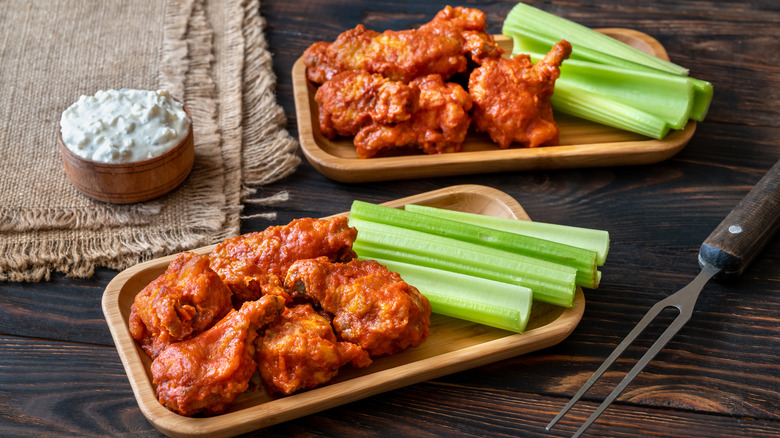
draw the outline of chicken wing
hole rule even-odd
[[[373,260],[364,261],[354,260],[348,263],[332,263],[325,258],[299,260],[291,266],[284,284],[293,297],[310,298],[325,311],[333,315],[333,326],[340,339],[357,344],[369,353],[372,357],[393,354],[409,347],[416,347],[426,340],[429,332],[431,308],[429,301],[417,289],[403,281],[399,275]]]
[[[210,267],[208,257],[190,252],[182,252],[170,263],[165,272],[137,294],[131,307],[129,326],[131,334],[149,356],[154,358],[171,342],[184,340],[210,327],[232,309],[230,290]]]
[[[318,89],[314,96],[319,108],[319,122],[321,131],[325,137],[332,138],[337,135],[353,136],[362,128],[370,123],[393,124],[410,119],[413,110],[414,102],[411,87],[401,82],[387,79],[378,74],[372,74],[362,71],[345,71],[337,74]]]
[[[534,65],[528,55],[518,55],[510,59],[501,58],[485,60],[481,66],[473,70],[469,78],[468,89],[474,103],[473,120],[477,130],[485,132],[502,148],[507,148],[514,142],[530,148],[545,145],[557,145],[559,136],[558,127],[554,120],[550,99],[553,93],[556,79],[560,76],[560,65],[571,54],[571,46],[567,41],[563,40],[553,46],[548,54]]]
[[[267,328],[264,337],[259,342],[257,355],[259,371],[268,390],[287,395],[306,389],[310,389],[330,381],[336,376],[340,367],[351,362],[353,366],[364,367],[372,363],[368,353],[360,347],[350,342],[338,342],[328,319],[318,313],[308,304],[300,304],[285,310],[281,317]]]
[[[190,339],[172,344],[162,351],[152,363],[151,370],[159,401],[168,408],[185,416],[191,416],[202,412],[208,415],[222,413],[237,396],[248,388],[249,381],[256,370],[255,362],[257,329],[276,319],[284,310],[284,301],[280,296],[266,295],[256,301],[245,302],[239,311],[233,310],[211,328]]]
[[[362,158],[372,157],[381,152],[396,148],[415,147],[428,154],[434,154],[460,151],[467,134],[471,119],[468,112],[472,107],[471,96],[457,83],[445,83],[440,75],[435,74],[418,78],[410,82],[415,108],[409,120],[395,124],[370,123],[355,134],[354,143],[358,156]]]
[[[446,79],[457,73],[466,71],[469,58],[478,63],[487,58],[499,58],[503,52],[495,43],[493,37],[486,33],[485,15],[482,11],[460,7],[454,8],[448,6],[435,16],[433,20],[415,29],[378,33],[360,25],[339,35],[333,43],[318,42],[312,45],[302,55],[307,68],[307,76],[313,83],[322,84],[339,72],[349,70],[365,70],[371,73],[378,73],[390,79],[408,82],[418,77],[439,73]]]
[[[290,265],[298,259],[326,256],[333,261],[347,261],[353,259],[355,255],[351,248],[358,231],[348,226],[345,216],[329,219],[317,219],[307,218],[297,219],[284,226],[272,226],[261,232],[254,232],[227,239],[217,245],[210,255],[212,268],[232,290],[236,303],[255,300],[264,294],[274,294],[289,298],[281,286]]]

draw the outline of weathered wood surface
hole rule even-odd
[[[708,117],[685,149],[668,161],[648,166],[487,174],[385,183],[343,184],[328,180],[306,164],[285,180],[261,189],[262,194],[288,190],[291,199],[279,205],[248,207],[246,213],[278,212],[275,220],[251,219],[242,224],[246,232],[306,216],[324,216],[347,210],[353,199],[381,202],[456,184],[471,183],[495,187],[515,197],[534,220],[605,229],[611,232],[612,248],[599,290],[586,291],[587,304],[582,322],[570,337],[555,347],[369,398],[256,432],[256,436],[570,436],[663,329],[662,321],[652,326],[557,427],[548,433],[544,427],[652,304],[690,281],[698,271],[696,255],[702,241],[780,156],[780,50],[780,7],[769,1],[611,1],[597,2],[532,2],[541,8],[594,27],[622,27],[640,30],[660,40],[674,62],[690,68],[692,75],[713,82],[716,94]],[[692,319],[590,429],[589,436],[779,436],[780,424],[780,238],[775,238],[738,281],[727,284],[712,282],[703,290]],[[99,307],[103,288],[117,272],[102,269],[89,281],[59,277],[41,284],[0,283],[0,436],[158,436],[139,411]],[[278,97],[288,116],[290,132],[296,133],[290,69],[303,50],[314,41],[332,39],[340,32],[361,23],[378,30],[416,26],[428,20],[446,3],[420,0],[414,2],[313,0],[304,2],[274,0],[261,2],[278,80]],[[485,10],[494,33],[514,2],[495,1],[463,4]]]

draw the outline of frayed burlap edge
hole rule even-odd
[[[266,22],[259,12],[260,4],[258,0],[247,0],[244,6],[244,23],[242,27],[246,47],[244,56],[243,83],[243,144],[242,203],[268,203],[261,200],[257,202],[252,202],[252,196],[256,191],[253,187],[271,183],[290,175],[295,171],[301,160],[297,152],[298,144],[285,128],[286,118],[284,111],[277,102],[275,93],[276,79],[273,69],[273,60],[264,34]],[[287,199],[288,193],[279,196],[273,195],[267,199]],[[273,213],[264,213],[264,217],[273,219]]]
[[[212,77],[211,69],[214,58],[211,45],[212,31],[208,26],[201,0],[173,0],[167,3],[160,83],[178,98],[185,96],[185,101],[199,128],[196,165],[207,163],[206,175],[193,190],[194,195],[188,198],[188,208],[195,215],[184,229],[156,229],[151,225],[74,231],[70,230],[42,230],[34,238],[20,243],[3,244],[0,249],[6,256],[0,263],[0,281],[33,281],[49,280],[53,271],[61,272],[70,277],[84,278],[92,276],[97,265],[120,270],[137,263],[187,249],[191,249],[226,238],[236,230],[224,228],[225,210],[210,208],[218,212],[203,214],[206,209],[198,208],[206,203],[213,204],[215,200],[198,197],[208,185],[211,191],[223,192],[224,182],[219,128],[217,122],[216,85]],[[224,206],[224,199],[218,199],[219,204]]]
[[[108,221],[113,226],[135,225],[150,223],[161,210],[163,205],[159,202],[148,202],[133,205],[121,206],[107,206],[102,208],[98,206],[92,209],[77,209],[27,208],[15,210],[9,209],[0,212],[0,232],[13,232],[33,230],[62,228],[67,229],[96,229],[105,227]]]
[[[80,239],[77,244],[57,238],[51,239],[44,237],[19,246],[0,245],[0,251],[14,255],[4,259],[0,271],[0,281],[31,282],[49,280],[53,271],[66,273],[68,277],[81,278],[92,277],[97,266],[120,270],[137,263],[167,255],[171,253],[202,246],[201,242],[209,234],[195,234],[186,230],[169,230],[164,237],[154,233],[139,233],[134,230],[122,229],[111,235],[108,239],[103,236]],[[166,246],[175,243],[174,247],[164,247],[163,242]]]
[[[0,267],[0,281],[34,281],[49,280],[53,270],[71,277],[87,278],[93,275],[96,265],[119,270],[140,262],[212,243],[237,234],[239,230],[241,204],[225,203],[219,214],[198,218],[198,226],[187,229],[154,230],[151,226],[115,227],[109,232],[91,231],[88,237],[79,237],[79,233],[66,230],[44,230],[35,238],[18,245],[3,244],[0,251],[15,256],[2,260]],[[287,200],[290,194],[283,192],[260,199],[252,199],[253,186],[269,184],[293,173],[300,162],[297,152],[297,143],[285,129],[286,117],[275,99],[275,78],[264,34],[265,22],[259,13],[259,2],[255,0],[240,3],[243,10],[241,32],[244,53],[241,82],[243,95],[239,111],[241,149],[239,170],[231,175],[238,176],[238,196],[242,202],[258,205],[268,205]],[[211,44],[212,30],[208,25],[202,0],[177,0],[169,2],[165,25],[166,34],[160,83],[178,97],[184,96],[187,107],[200,108],[193,117],[203,129],[197,138],[209,147],[200,147],[196,153],[206,157],[206,162],[223,159],[220,144],[221,134],[217,120],[219,111],[212,68],[214,57]],[[213,178],[204,178],[204,183],[225,185],[226,198],[234,199],[236,192],[228,189],[228,184],[220,166],[213,166]],[[155,204],[150,203],[130,209],[134,215],[155,215]],[[191,199],[192,210],[207,200]],[[254,215],[273,219],[273,212]],[[139,220],[139,216],[130,215],[128,221]],[[194,47],[202,48],[196,53],[190,53]],[[199,89],[189,88],[200,84]]]
[[[174,48],[183,40],[187,44],[186,59],[180,60],[172,58],[163,63],[173,68],[184,65],[186,70],[183,80],[177,75],[181,74],[164,69],[159,80],[163,83],[170,80],[172,84],[183,84],[184,101],[190,110],[197,140],[195,165],[199,178],[187,194],[188,216],[188,227],[190,232],[208,231],[200,244],[208,244],[225,238],[235,233],[235,226],[225,226],[230,212],[229,193],[232,190],[225,180],[224,171],[226,165],[223,153],[222,132],[219,123],[219,100],[213,68],[216,61],[212,44],[214,32],[208,21],[203,0],[184,0],[186,4],[178,6],[180,11],[191,9],[190,16],[184,23],[185,31],[182,35],[177,11],[173,10],[168,15],[175,25],[166,29],[166,54],[180,53]],[[166,247],[179,247],[175,242],[170,242]],[[222,194],[216,200],[214,196],[216,192]],[[215,204],[221,208],[214,208]]]

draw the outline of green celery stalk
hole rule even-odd
[[[656,139],[663,139],[668,133],[670,126],[667,122],[658,117],[628,105],[623,104],[595,93],[582,90],[565,83],[556,83],[555,90],[551,100],[552,106],[562,112],[584,119],[625,130],[641,134]]]
[[[609,235],[607,231],[539,222],[511,219],[445,209],[415,204],[406,204],[403,208],[407,211],[439,217],[469,223],[486,227],[562,243],[590,250],[596,252],[596,261],[598,266],[604,266],[609,248]]]
[[[677,121],[673,118],[668,120],[674,129],[681,129],[689,118],[698,121],[703,121],[708,112],[713,95],[713,86],[708,82],[687,76],[677,75],[640,64],[618,58],[595,50],[578,47],[576,51],[573,47],[572,58],[564,62],[561,67],[561,76],[555,83],[572,82],[583,88],[605,95],[663,118],[672,109],[678,109]],[[556,41],[530,34],[516,32],[513,36],[513,55],[529,54],[534,62],[542,59]],[[587,56],[574,57],[574,53],[587,53]],[[683,98],[690,101],[683,105],[677,102]],[[664,107],[664,111],[656,111]],[[679,92],[679,95],[669,93]]]
[[[570,61],[579,60],[637,71],[659,74],[663,72],[682,77],[688,77],[688,69],[649,54],[601,33],[566,19],[554,15],[525,4],[518,3],[507,16],[503,24],[502,33],[514,39],[513,54],[524,53],[545,54],[553,44],[565,38],[572,46],[572,52]],[[693,88],[693,100],[689,118],[698,121],[703,121],[707,115],[713,96],[713,86],[708,82],[694,78],[688,78],[688,82]],[[570,105],[559,105],[553,104],[556,108],[565,112]],[[609,119],[601,116],[597,121],[603,123]],[[615,112],[621,112],[622,108],[616,107]],[[623,129],[631,124],[619,126]],[[681,126],[678,122],[670,125]],[[655,134],[650,137],[658,138]]]
[[[526,236],[445,218],[417,213],[360,201],[353,201],[349,217],[418,231],[513,253],[572,267],[577,269],[577,284],[592,288],[596,286],[596,252],[580,248],[563,243],[546,240],[531,236]]]
[[[517,3],[508,14],[503,24],[502,33],[508,36],[512,36],[512,29],[523,29],[529,32],[547,37],[549,39],[565,39],[575,47],[581,46],[595,48],[612,56],[679,75],[687,76],[688,69],[656,57],[596,31],[572,21],[522,3]]]
[[[661,73],[657,74],[650,72],[636,71],[610,66],[605,66],[579,61],[567,61],[561,67],[561,75],[558,81],[566,82],[577,88],[595,93],[654,115],[662,119],[674,129],[682,129],[691,116],[695,94],[691,78]]]
[[[407,263],[376,258],[372,258],[389,269],[400,274],[403,280],[417,288],[431,302],[432,312],[520,333],[526,329],[532,306],[532,292],[528,288],[495,281]]]
[[[474,268],[491,273],[500,272],[506,277],[514,278],[513,283],[531,288],[536,299],[544,300],[544,297],[556,297],[565,302],[573,299],[577,270],[570,267],[511,253],[504,251],[421,232],[358,219],[350,218],[350,225],[358,229],[358,236],[353,245],[353,249],[360,255],[371,256],[360,252],[366,249],[383,250],[383,258],[410,263],[426,262],[425,266],[447,270],[468,275],[476,273]],[[482,276],[501,282],[501,278]]]
[[[694,104],[691,113],[691,119],[700,122],[704,120],[708,112],[714,93],[713,85],[709,82],[694,78],[689,78],[691,79],[694,91]]]
[[[541,54],[549,52],[553,45],[565,38],[557,38],[537,33],[524,28],[505,23],[503,30],[504,35],[513,39],[512,55],[536,53]],[[615,66],[638,71],[659,72],[672,73],[642,64],[618,57],[590,47],[581,45],[573,45],[569,60],[566,62],[573,60],[585,61],[598,64]]]
[[[691,112],[694,106],[695,93],[692,78],[674,75],[659,71],[641,71],[606,65],[597,64],[585,61],[568,60],[560,66],[561,75],[556,81],[556,88],[561,87],[587,91],[648,113],[660,118],[673,129],[682,129],[691,117]],[[544,57],[544,54],[528,53],[535,62]]]
[[[540,280],[505,270],[474,265],[466,265],[459,261],[431,256],[420,255],[412,253],[404,253],[394,249],[377,246],[372,243],[367,243],[361,240],[356,240],[353,245],[354,251],[361,257],[372,259],[391,260],[470,276],[528,288],[532,291],[533,299],[552,304],[565,307],[572,307],[576,288],[570,284],[558,284],[552,283],[548,280]]]

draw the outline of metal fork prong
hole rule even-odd
[[[651,308],[634,328],[618,346],[602,365],[547,427],[547,431],[567,412],[637,336],[654,320],[661,311],[668,307],[676,307],[680,312],[676,318],[630,371],[581,427],[575,433],[572,438],[577,438],[588,428],[627,386],[687,322],[691,318],[695,304],[703,287],[720,270],[708,264],[704,264],[703,268],[696,278],[680,290],[655,304]]]
[[[700,292],[706,282],[717,273],[718,269],[706,264],[703,269],[693,281],[675,293],[653,305],[640,321],[616,348],[551,422],[546,426],[546,430],[550,430],[571,408],[581,397],[602,375],[622,353],[662,310],[671,306],[677,307],[681,313],[673,324],[681,321],[678,328],[669,334],[670,339],[691,316],[693,308]],[[668,339],[658,346],[659,351],[668,341]],[[683,320],[678,320],[682,315],[686,315]],[[666,334],[672,326],[670,326],[664,334]],[[647,362],[658,352],[656,351]],[[625,382],[627,386],[631,379]],[[580,430],[585,430],[586,426]],[[640,367],[637,372],[641,371]]]
[[[556,416],[546,427],[546,430],[550,430],[579,400],[612,364],[633,341],[658,314],[667,305],[662,305],[662,302],[658,302],[649,310],[634,328],[622,341],[572,398]]]
[[[601,404],[581,426],[571,438],[578,438],[604,411],[622,392],[628,385],[658,353],[681,328],[690,319],[691,313],[682,311],[673,322],[655,342],[622,380],[613,390]]]

